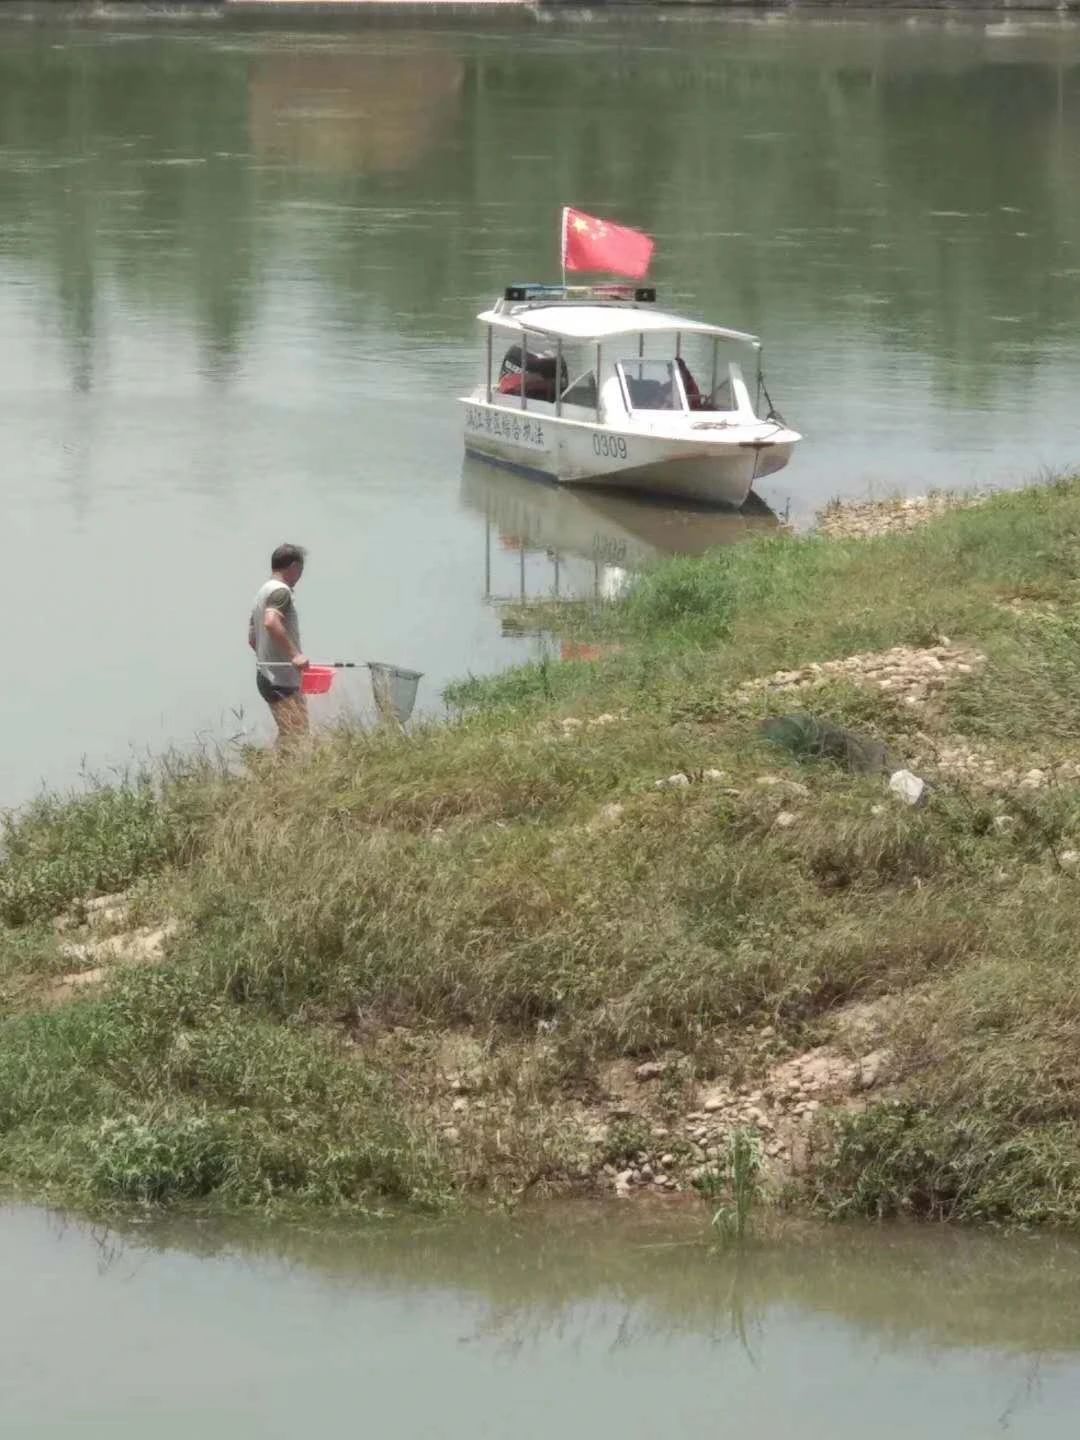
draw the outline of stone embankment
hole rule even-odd
[[[562,1178],[622,1197],[686,1193],[723,1167],[735,1131],[751,1132],[759,1141],[765,1178],[775,1187],[806,1170],[812,1151],[814,1126],[821,1115],[861,1109],[888,1081],[890,1055],[873,1042],[885,1001],[878,1006],[854,1005],[836,1015],[832,1028],[835,1040],[796,1054],[786,1052],[771,1025],[749,1034],[745,1063],[753,1076],[736,1085],[718,1078],[697,1078],[687,1057],[675,1054],[642,1062],[615,1060],[600,1069],[598,1091],[588,1102],[568,1096],[543,1101],[542,1127]],[[485,1053],[472,1036],[444,1036],[440,1048],[454,1058],[426,1103],[442,1140],[458,1152],[462,1174],[484,1174],[494,1147],[505,1149],[521,1128],[521,1094],[510,1095],[497,1082],[507,1061]],[[556,1042],[546,1033],[513,1061],[517,1076],[543,1068],[545,1051]]]
[[[782,694],[801,695],[832,682],[843,681],[876,689],[914,707],[924,706],[952,680],[972,675],[985,663],[985,656],[976,651],[954,645],[943,636],[938,643],[927,647],[895,646],[886,651],[861,653],[826,662],[817,663],[744,682],[735,692],[737,701],[745,703],[766,696]]]

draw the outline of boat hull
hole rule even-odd
[[[565,484],[579,483],[737,507],[744,505],[756,480],[785,467],[800,436],[770,421],[752,425],[691,425],[684,435],[661,434],[613,428],[539,412],[466,399],[465,404],[465,449],[470,455]]]

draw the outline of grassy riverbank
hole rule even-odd
[[[1012,494],[879,539],[766,539],[660,568],[623,603],[560,620],[610,643],[601,662],[529,668],[457,688],[462,719],[410,737],[340,733],[289,765],[259,755],[239,777],[193,763],[149,782],[41,804],[9,820],[0,884],[0,1181],[91,1206],[143,1200],[216,1206],[438,1204],[466,1191],[508,1199],[538,1188],[712,1188],[727,1130],[757,1128],[775,1192],[834,1214],[899,1212],[973,1220],[1080,1222],[1080,1052],[1077,1048],[1080,868],[1080,482]],[[761,735],[762,716],[797,709],[860,730],[935,784],[924,807],[905,806],[878,775],[792,754]],[[814,671],[800,668],[900,646],[906,658]],[[85,898],[117,890],[124,902],[85,913]],[[782,688],[739,687],[782,670]]]

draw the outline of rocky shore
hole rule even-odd
[[[836,539],[860,539],[905,533],[951,511],[972,507],[984,503],[988,496],[982,493],[932,492],[924,495],[863,501],[834,500],[816,516],[815,532],[825,537]]]

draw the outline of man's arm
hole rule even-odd
[[[277,609],[271,606],[266,609],[264,615],[264,623],[267,630],[281,650],[285,652],[296,669],[301,671],[307,668],[310,662],[292,642],[281,614]]]

